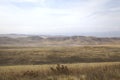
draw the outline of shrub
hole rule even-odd
[[[67,66],[58,64],[57,65],[55,68],[51,67],[50,68],[52,72],[53,73],[59,75],[64,74],[65,75],[69,75],[71,71],[70,70]]]

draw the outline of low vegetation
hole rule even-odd
[[[81,63],[88,62],[86,63],[91,62],[116,62],[120,61],[120,47],[118,46],[83,46],[79,47],[41,47],[37,48],[37,47],[32,48],[31,46],[31,48],[25,47],[0,47],[0,65],[31,65],[46,64],[50,64],[67,63],[76,63],[83,62]]]
[[[1,66],[0,69],[0,80],[120,80],[120,63],[118,62],[110,62],[108,63],[88,63],[72,64],[67,64],[59,65],[61,64],[55,65],[33,65],[29,66],[25,65],[21,66]]]
[[[65,47],[0,47],[0,80],[120,80],[120,46],[79,46],[77,47],[73,46],[67,47],[63,46]]]

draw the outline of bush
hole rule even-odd
[[[70,70],[67,66],[58,64],[57,65],[55,68],[51,67],[50,68],[53,74],[59,75],[64,74],[65,75],[69,75],[71,71]]]

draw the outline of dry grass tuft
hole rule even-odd
[[[67,66],[58,64],[57,65],[55,68],[51,67],[50,68],[52,72],[53,73],[59,75],[63,75],[61,74],[68,75],[69,75],[71,71],[70,70]]]

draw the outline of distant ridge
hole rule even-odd
[[[0,34],[0,46],[29,46],[33,47],[42,46],[71,46],[86,45],[120,45],[120,37],[103,37],[105,38],[101,37],[83,36],[57,36],[41,35],[33,35],[17,34]]]

